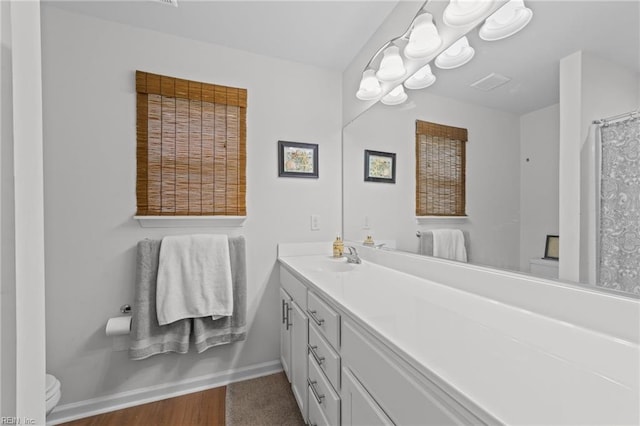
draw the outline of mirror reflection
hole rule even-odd
[[[636,110],[640,104],[640,3],[621,1],[527,1],[534,17],[524,30],[508,39],[492,42],[482,40],[475,29],[466,38],[476,51],[474,58],[458,69],[441,69],[431,65],[436,84],[422,90],[407,90],[408,101],[391,107],[378,102],[343,129],[343,201],[344,239],[363,242],[370,235],[376,243],[407,252],[432,255],[434,235],[442,248],[448,237],[435,230],[461,230],[468,262],[547,277],[592,284],[601,281],[602,243],[627,245],[637,267],[640,263],[640,238],[636,224],[622,240],[601,239],[600,160],[600,127],[592,121],[623,115],[610,121],[608,128],[617,123],[635,123],[627,113]],[[420,148],[416,133],[416,121],[467,129],[464,160],[464,215],[450,216],[423,215],[420,211]],[[395,154],[395,182],[366,181],[364,156],[366,150]],[[491,75],[505,76],[509,80],[487,91],[471,85]],[[614,282],[606,287],[640,294],[637,271],[626,283]],[[639,142],[637,137],[626,148],[631,160]],[[638,193],[632,191],[630,204],[638,205]],[[607,215],[607,226],[617,219]],[[637,162],[626,165],[637,168]],[[635,263],[627,258],[627,266]]]

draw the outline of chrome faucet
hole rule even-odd
[[[343,255],[347,258],[347,263],[357,264],[361,264],[361,260],[358,255],[356,248],[352,246],[345,246],[345,248],[349,251]]]

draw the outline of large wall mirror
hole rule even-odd
[[[493,42],[482,41],[475,30],[466,36],[477,52],[472,60],[460,68],[446,70],[431,66],[437,79],[434,85],[422,90],[407,90],[409,97],[405,104],[386,106],[378,102],[343,128],[343,222],[345,240],[362,241],[369,235],[376,241],[397,250],[420,253],[420,238],[416,235],[436,229],[449,228],[462,230],[467,238],[468,261],[475,264],[551,277],[557,276],[557,262],[542,262],[548,235],[559,235],[562,212],[571,207],[568,199],[561,199],[562,167],[562,123],[572,103],[589,101],[607,103],[611,115],[624,113],[640,106],[640,1],[542,1],[528,0],[526,5],[533,10],[533,19],[525,29],[510,38]],[[466,158],[466,218],[416,217],[416,119],[467,129]],[[365,150],[393,153],[396,159],[395,182],[365,181]],[[582,51],[582,79],[579,94],[561,87],[561,60]],[[606,69],[601,78],[610,79],[610,69],[622,70],[632,77],[620,93],[608,93],[598,80],[599,69]],[[480,90],[470,85],[493,73],[509,77],[509,81],[491,90]],[[589,107],[581,110],[583,141],[587,140],[591,128],[586,123],[609,115],[589,117]],[[594,228],[584,231],[592,234],[570,250],[586,252],[586,239],[598,244]],[[593,177],[583,172],[581,179],[593,186]],[[580,281],[589,279],[586,272],[580,275]],[[565,84],[576,84],[565,75]],[[601,109],[592,108],[594,115]]]

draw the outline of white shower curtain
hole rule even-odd
[[[601,127],[602,153],[600,217],[600,253],[598,285],[604,287],[632,293],[640,294],[640,118],[636,117]]]

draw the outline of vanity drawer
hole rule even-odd
[[[330,424],[313,394],[311,387],[309,385],[308,394],[309,401],[308,406],[308,426],[331,426]]]
[[[280,269],[280,279],[281,285],[285,290],[292,298],[303,310],[307,310],[307,287],[303,284],[296,278],[285,268],[281,266]]]
[[[309,396],[308,396],[310,403],[317,403],[322,412],[326,417],[330,425],[340,425],[340,398],[333,389],[313,358],[311,354],[308,355],[309,370],[308,374]]]
[[[316,361],[322,371],[323,371],[335,390],[340,390],[340,356],[333,350],[329,344],[320,334],[315,324],[309,326],[309,351],[311,355]]]
[[[308,294],[308,303],[307,312],[310,318],[310,322],[314,323],[318,328],[319,331],[336,350],[339,348],[340,342],[340,315],[321,300],[314,293],[310,292]]]

